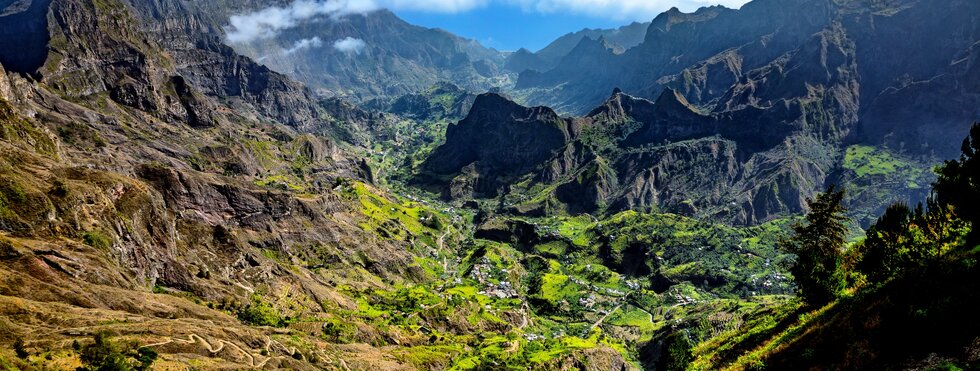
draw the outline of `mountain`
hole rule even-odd
[[[803,103],[780,110],[749,110],[735,114],[703,113],[686,101],[678,91],[666,90],[656,102],[636,98],[617,91],[602,105],[582,118],[564,118],[546,107],[526,108],[494,93],[478,97],[468,117],[447,129],[446,143],[435,149],[422,166],[419,181],[439,189],[453,199],[508,197],[512,212],[539,215],[563,211],[573,212],[666,211],[745,224],[753,224],[796,213],[804,209],[806,197],[823,186],[823,181],[834,166],[836,149],[815,139],[818,134],[795,120]]]
[[[920,170],[958,152],[954,133],[963,133],[971,120],[979,119],[976,48],[979,37],[977,3],[957,1],[940,8],[918,1],[879,3],[800,0],[785,2],[757,0],[738,10],[712,6],[687,15],[673,8],[653,21],[643,43],[619,55],[607,41],[584,38],[553,70],[521,72],[516,91],[507,92],[518,101],[555,104],[549,115],[558,117],[558,112],[589,112],[580,118],[567,120],[576,124],[564,145],[549,140],[523,148],[526,138],[497,119],[514,111],[509,108],[490,114],[491,107],[474,106],[474,114],[448,131],[445,146],[434,151],[419,180],[455,198],[462,184],[472,184],[476,198],[509,196],[513,212],[526,213],[661,210],[743,224],[755,224],[805,210],[805,199],[828,184],[852,184],[851,214],[866,226],[893,201],[918,199],[926,195],[931,174]],[[550,153],[550,159],[520,166],[496,164],[508,155],[475,156],[463,154],[477,150],[471,140],[506,133],[510,145],[495,146],[508,153]],[[898,46],[896,36],[913,31],[911,47]],[[616,89],[603,103],[598,91]],[[602,102],[598,109],[584,110],[593,101]],[[515,173],[497,174],[494,169],[507,169]],[[472,132],[461,127],[472,125],[477,129]]]
[[[386,112],[424,122],[443,119],[458,119],[464,117],[471,109],[477,96],[457,86],[444,82],[437,84],[417,93],[404,95],[393,101],[389,106],[384,108]]]
[[[979,36],[976,1],[955,1],[939,7],[924,1],[909,0],[882,2],[803,0],[784,1],[756,0],[737,10],[715,7],[703,8],[689,15],[673,9],[658,16],[648,29],[644,42],[620,55],[597,48],[592,54],[566,58],[549,71],[526,71],[520,74],[514,95],[531,105],[547,104],[562,111],[582,114],[604,100],[604,93],[616,87],[641,98],[656,99],[667,88],[679,91],[694,105],[711,112],[725,112],[747,107],[769,108],[783,101],[820,96],[849,104],[833,114],[858,128],[854,137],[915,156],[931,153],[944,158],[956,153],[958,139],[946,134],[963,132],[965,125],[977,117],[977,103],[975,52]]]
[[[633,47],[642,43],[650,23],[635,22],[615,29],[585,29],[563,35],[542,49],[534,53],[522,48],[507,57],[505,68],[518,73],[528,70],[545,71],[553,68],[579,44],[585,39],[597,40],[603,39],[611,46],[615,53],[620,54]]]
[[[470,90],[486,90],[506,83],[507,79],[500,70],[503,63],[503,53],[483,47],[476,41],[462,38],[442,30],[425,28],[409,24],[386,9],[360,14],[317,17],[300,22],[294,27],[283,30],[269,38],[228,43],[237,51],[276,71],[282,72],[306,84],[323,95],[344,97],[358,101],[381,97],[390,99],[422,90],[438,82],[447,81]],[[356,48],[350,49],[339,48],[334,44],[343,40],[357,43]],[[244,14],[260,10],[261,6],[236,10]],[[211,5],[197,5],[206,9]]]

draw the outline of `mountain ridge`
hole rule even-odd
[[[441,81],[447,81],[471,90],[486,90],[506,82],[501,72],[503,57],[501,53],[484,47],[474,40],[465,39],[443,30],[426,28],[409,24],[388,10],[383,9],[361,14],[315,18],[304,21],[267,39],[229,43],[239,52],[261,62],[272,69],[283,72],[305,83],[322,95],[343,97],[355,101],[365,101],[377,98],[391,99],[421,90]],[[347,38],[363,43],[363,48],[353,52],[335,49],[332,43]],[[284,52],[298,42],[315,39],[322,41],[325,45]]]
[[[916,141],[912,132],[929,133],[926,150],[944,158],[956,153],[957,138],[935,138],[936,130],[914,129],[917,123],[941,117],[949,118],[942,125],[960,125],[941,132],[962,132],[965,124],[976,118],[975,112],[956,107],[970,107],[977,98],[976,92],[952,87],[949,75],[961,76],[959,80],[976,79],[967,75],[971,46],[977,39],[975,3],[956,2],[941,10],[916,0],[874,5],[856,2],[800,1],[781,3],[760,0],[748,3],[742,9],[704,8],[688,15],[675,10],[661,14],[650,26],[644,43],[619,56],[610,56],[602,67],[583,57],[568,60],[550,71],[521,74],[515,95],[530,105],[546,104],[566,112],[585,113],[604,98],[598,93],[618,87],[637,96],[654,99],[667,87],[682,91],[695,104],[711,110],[730,110],[746,104],[768,104],[758,100],[800,97],[810,94],[800,83],[821,81],[828,88],[830,81],[815,73],[792,82],[795,90],[786,90],[789,85],[767,92],[771,97],[758,96],[760,88],[774,89],[771,76],[799,71],[799,67],[819,60],[814,53],[827,52],[809,41],[817,34],[826,42],[847,41],[835,47],[847,53],[854,86],[846,94],[855,96],[847,120],[860,124],[861,140],[901,148],[903,143]],[[942,104],[940,99],[904,113],[905,118],[883,115],[901,106],[883,98],[895,96],[887,92],[907,86],[901,75],[920,82],[938,79],[935,90],[951,91],[948,95],[960,101],[955,106]],[[916,40],[920,50],[908,56],[896,55],[885,58],[890,53],[902,53],[905,40],[896,35],[907,35]],[[732,87],[745,96],[736,103],[727,95]],[[925,40],[936,38],[959,41],[938,45]],[[915,156],[919,150],[905,147],[911,156]],[[959,10],[953,16],[945,11],[951,7]],[[614,70],[622,73],[595,73],[604,70]],[[819,72],[832,77],[834,70]],[[882,58],[888,61],[883,65],[874,62]],[[587,79],[575,79],[570,76],[591,76]],[[785,60],[798,54],[798,61]]]
[[[574,32],[570,32],[558,38],[536,52],[532,52],[526,49],[522,48],[508,56],[505,68],[514,72],[519,73],[529,70],[534,70],[543,72],[554,67],[578,45],[583,39],[590,39],[597,40],[601,38],[607,41],[612,48],[619,55],[627,50],[640,44],[650,22],[634,22],[630,24],[614,29],[594,29],[588,28]]]

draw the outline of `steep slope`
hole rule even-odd
[[[357,306],[337,285],[365,288],[419,280],[427,276],[407,251],[404,238],[383,238],[361,226],[365,219],[358,202],[332,190],[338,183],[370,180],[370,169],[332,138],[302,134],[303,130],[331,133],[330,123],[296,113],[256,107],[267,98],[282,104],[300,101],[325,113],[300,86],[263,68],[253,67],[262,81],[280,81],[272,85],[258,84],[234,97],[213,96],[207,82],[246,87],[256,75],[235,73],[242,69],[208,69],[208,77],[183,78],[198,71],[189,66],[224,65],[248,68],[248,59],[203,48],[197,53],[185,46],[173,54],[161,46],[133,9],[151,5],[113,1],[57,0],[33,3],[26,11],[7,16],[39,16],[49,21],[36,39],[48,39],[45,62],[30,77],[0,69],[0,232],[0,326],[5,350],[18,338],[33,352],[48,354],[47,359],[16,361],[12,367],[62,367],[49,362],[78,362],[66,345],[102,331],[153,346],[167,362],[204,364],[213,367],[314,368],[345,360],[353,365],[379,364],[381,357],[377,349],[324,350],[332,346],[307,334],[303,344],[276,337],[277,330],[246,325],[284,326],[284,318],[313,318]],[[7,42],[24,36],[16,31],[0,35]],[[171,30],[170,37],[194,37]],[[401,367],[397,361],[382,361],[390,367]],[[13,57],[16,68],[29,67]],[[270,116],[250,116],[257,111]]]
[[[676,334],[693,346],[686,349],[682,341],[672,345],[671,357],[693,369],[737,369],[748,368],[795,369],[804,366],[825,369],[976,369],[980,347],[980,323],[972,315],[980,303],[977,292],[977,241],[979,177],[980,124],[975,124],[963,144],[961,157],[937,166],[938,177],[927,200],[911,208],[900,202],[892,205],[866,230],[867,238],[836,252],[843,262],[823,272],[813,271],[814,278],[834,274],[848,277],[847,282],[831,290],[828,298],[812,299],[817,286],[805,286],[797,275],[797,290],[803,298],[800,302],[747,316],[746,326],[736,331],[723,331],[691,341],[691,330],[681,330]],[[828,223],[817,211],[807,215],[807,227],[796,229],[795,241]],[[813,254],[821,242],[803,243],[800,254]],[[801,272],[798,265],[790,271]]]
[[[975,44],[979,39],[974,2],[955,2],[941,8],[917,1],[901,1],[888,4],[810,0],[783,2],[756,0],[737,10],[711,6],[687,15],[674,9],[659,16],[650,26],[644,43],[618,55],[604,40],[585,39],[554,68],[546,72],[526,71],[520,75],[515,94],[520,102],[553,103],[558,112],[583,112],[586,104],[601,101],[597,93],[618,85],[654,100],[611,98],[584,117],[583,131],[558,156],[514,183],[512,206],[518,213],[558,209],[573,212],[636,210],[667,210],[739,223],[756,223],[805,209],[805,199],[826,184],[846,182],[855,188],[851,212],[865,225],[891,202],[912,200],[926,193],[931,174],[919,170],[957,151],[955,135],[978,116],[977,105]],[[914,29],[916,55],[908,58],[895,35],[907,32],[898,23]],[[885,65],[873,61],[888,55]],[[455,139],[447,135],[447,146]]]
[[[439,203],[398,198],[372,184],[373,169],[357,154],[374,152],[341,140],[361,123],[346,120],[340,107],[316,100],[301,86],[238,55],[201,32],[194,13],[175,2],[127,2],[108,0],[53,0],[29,14],[50,20],[38,40],[47,39],[45,61],[34,70],[0,74],[0,366],[19,369],[99,368],[105,360],[117,363],[150,362],[161,368],[434,369],[510,366],[554,368],[636,369],[621,337],[607,338],[597,331],[581,331],[577,323],[555,324],[528,308],[520,251],[473,238],[466,224],[471,216]],[[465,103],[467,95],[446,85],[437,96]],[[289,110],[290,104],[308,104],[319,114],[310,117]],[[0,36],[4,40],[21,37],[20,29]],[[439,114],[455,114],[454,102]]]
[[[178,90],[192,86],[197,93],[224,99],[236,109],[254,117],[264,117],[309,132],[323,132],[349,140],[365,140],[364,133],[376,117],[339,101],[318,98],[303,86],[241,56],[223,44],[221,25],[204,13],[182,1],[162,0],[141,3],[131,7],[134,13],[118,8],[127,5],[110,3],[104,8],[114,11],[118,19],[109,22],[87,19],[85,23],[97,28],[84,30],[98,39],[97,44],[90,47],[78,47],[79,39],[63,32],[74,20],[74,12],[92,12],[92,5],[76,5],[61,10],[61,16],[47,17],[50,1],[15,1],[2,17],[4,42],[17,43],[17,47],[0,49],[0,62],[13,67],[14,72],[40,74],[52,80],[63,80],[50,85],[67,96],[80,96],[96,93],[87,84],[110,93],[113,99],[138,108],[169,111],[160,115],[186,115],[189,106],[194,106],[191,92],[172,91],[174,97],[181,96],[184,102],[180,103],[159,101],[161,92],[154,91],[146,84],[159,83],[162,79],[175,78],[169,85]],[[126,79],[121,76],[99,76],[104,73],[97,70],[105,63],[121,63],[135,69],[141,64],[149,66],[155,76],[140,76],[138,72],[130,73]],[[121,34],[127,25],[146,26],[142,34]],[[40,55],[40,62],[24,64],[24,55]],[[153,48],[161,48],[170,55],[164,56]],[[200,117],[203,126],[207,124],[207,117]],[[30,4],[21,10],[17,4]]]
[[[189,2],[170,0],[156,0],[132,4],[132,8],[144,23],[147,32],[173,57],[175,69],[204,93],[225,100],[236,109],[255,116],[266,117],[305,132],[324,133],[350,142],[365,143],[369,141],[372,125],[381,118],[338,99],[320,97],[304,86],[241,55],[225,44],[225,14],[249,5],[258,6],[252,2],[227,2],[222,6],[209,2]]]
[[[472,107],[476,99],[476,95],[468,92],[457,86],[447,83],[440,83],[422,91],[400,97],[386,107],[381,107],[384,111],[423,122],[432,120],[447,119],[460,119],[466,116]]]

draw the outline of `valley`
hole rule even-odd
[[[927,1],[755,0],[738,10],[715,6],[684,14],[674,7],[650,22],[569,33],[540,51],[502,52],[441,30],[411,25],[384,8],[348,12],[332,1],[0,0],[0,369],[160,370],[213,369],[463,370],[972,369],[980,365],[980,322],[976,321],[978,164],[980,107],[980,11],[976,2],[955,0],[941,7]],[[281,27],[269,14],[292,14],[295,25]],[[247,21],[259,19],[264,31],[250,34]]]

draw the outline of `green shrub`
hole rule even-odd
[[[938,178],[934,186],[937,204],[944,206],[951,206],[959,217],[976,225],[980,224],[980,207],[976,207],[980,201],[980,123],[975,123],[970,131],[970,136],[964,140],[962,147],[962,154],[959,160],[948,161],[937,170]],[[971,247],[980,244],[980,227],[970,231],[965,245]]]
[[[17,251],[15,247],[12,242],[4,238],[0,238],[0,259],[11,258],[15,258],[20,255]]]
[[[692,353],[692,349],[695,344],[690,338],[686,331],[680,331],[670,335],[664,340],[663,353],[658,363],[658,369],[670,371],[681,371],[686,370],[688,366],[694,359]]]
[[[276,308],[269,303],[265,302],[259,295],[253,295],[251,304],[244,308],[239,310],[238,315],[240,320],[250,325],[261,326],[281,327],[286,324],[281,315]]]
[[[112,240],[100,232],[96,231],[92,231],[90,232],[86,232],[83,236],[83,242],[87,245],[99,249],[105,250],[110,248],[112,244]]]
[[[65,182],[60,179],[55,179],[52,183],[52,187],[49,193],[54,196],[59,197],[65,197],[69,192],[68,186]]]

